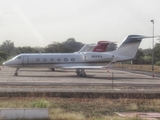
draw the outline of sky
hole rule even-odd
[[[153,36],[153,24],[150,20],[154,19],[154,36],[160,35],[160,0],[0,0],[0,44],[2,44],[5,40],[9,40],[13,41],[16,47],[21,46],[41,47],[45,47],[49,44],[56,42],[64,42],[69,38],[73,38],[77,41],[86,44],[96,43],[101,40],[103,40],[115,42],[119,45],[127,36],[133,34],[140,35]],[[145,49],[148,48],[152,48],[152,38],[148,39],[144,39],[139,47]],[[155,43],[159,42],[156,37],[154,39]]]

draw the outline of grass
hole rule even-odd
[[[30,102],[32,103],[28,105],[32,108],[48,108],[49,106],[49,102],[43,99],[41,100],[37,100]]]
[[[82,98],[84,99],[74,98],[47,98],[23,97],[19,97],[13,98],[4,97],[0,98],[0,108],[48,108],[49,110],[49,120],[111,120],[109,119],[116,120],[140,120],[142,119],[137,116],[135,116],[131,118],[125,117],[127,118],[120,117],[116,115],[115,116],[115,112],[160,112],[160,100],[158,99],[107,99],[103,98],[95,99]]]

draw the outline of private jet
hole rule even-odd
[[[45,67],[50,68],[54,67],[52,68],[72,69],[76,69],[76,72],[77,76],[81,76],[84,77],[86,76],[85,69],[98,69],[107,68],[112,64],[116,62],[119,62],[128,60],[132,60],[135,56],[139,47],[140,43],[141,43],[142,39],[147,38],[152,38],[150,37],[139,35],[130,35],[125,38],[117,49],[113,51],[107,52],[82,52],[81,54],[77,53],[36,53],[24,54],[20,54],[16,56],[12,59],[5,62],[2,64],[5,66],[16,68],[15,74],[13,75],[18,76],[18,70],[21,68],[36,68],[40,67],[44,68]]]

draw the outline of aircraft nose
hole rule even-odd
[[[6,64],[6,62],[4,62],[3,65],[4,67]]]
[[[7,62],[5,62],[4,61],[3,66],[8,66],[9,64],[8,60]]]

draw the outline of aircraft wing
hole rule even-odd
[[[118,59],[117,58],[116,56],[115,58],[113,58],[111,62],[105,66],[98,66],[86,65],[88,64],[84,65],[73,65],[69,64],[71,65],[67,64],[69,65],[59,64],[55,66],[55,67],[67,69],[77,69],[78,68],[83,69],[81,68],[86,69],[94,69],[107,68],[110,66],[112,65],[110,64],[116,63],[114,62]]]
[[[106,68],[106,66],[63,66],[60,68],[70,69],[68,68],[72,69],[81,68],[88,69],[86,68],[91,69],[93,68],[94,69],[102,68]]]

